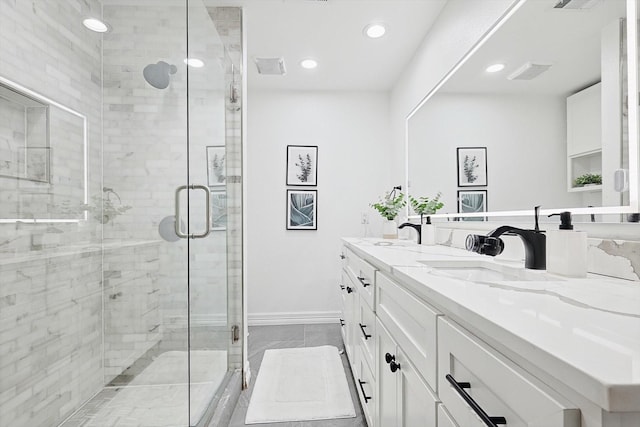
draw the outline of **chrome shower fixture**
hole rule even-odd
[[[170,83],[170,75],[177,73],[177,68],[176,66],[163,61],[159,61],[155,64],[148,64],[143,70],[144,79],[152,86],[158,89],[166,89]]]

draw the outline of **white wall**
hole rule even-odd
[[[389,129],[388,94],[356,92],[290,92],[253,90],[248,93],[247,146],[247,240],[248,250],[246,287],[248,294],[249,323],[297,323],[336,319],[339,308],[337,286],[340,237],[365,235],[360,215],[366,211],[371,219],[371,235],[381,232],[381,223],[368,205],[384,192],[389,181]],[[318,145],[318,231],[287,231],[285,220],[286,186],[285,178],[287,145]]]
[[[566,173],[566,101],[563,97],[543,96],[460,94],[436,94],[410,119],[409,132],[411,141],[409,166],[411,185],[411,194],[432,197],[440,190],[445,206],[441,212],[455,213],[457,209],[457,168],[456,147],[487,147],[488,186],[475,188],[464,187],[469,190],[487,190],[488,209],[493,210],[533,209],[534,205],[539,204],[546,208],[558,208],[581,205],[581,194],[567,192]]]

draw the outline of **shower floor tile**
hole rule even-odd
[[[188,409],[189,391],[191,402],[191,415],[192,425],[196,425],[203,415],[227,372],[227,355],[225,351],[201,351],[191,352],[191,371],[193,381],[190,388],[186,381],[187,363],[187,351],[171,351],[162,354],[126,386],[105,388],[60,427],[177,427],[189,425]]]

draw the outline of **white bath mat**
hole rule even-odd
[[[351,418],[356,416],[343,366],[337,348],[333,346],[266,350],[258,374],[245,419],[245,424],[253,424],[292,421],[299,421],[344,418]]]

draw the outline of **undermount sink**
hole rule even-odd
[[[435,274],[464,280],[474,282],[483,282],[487,283],[505,281],[538,281],[561,280],[557,277],[551,276],[543,270],[531,270],[521,267],[517,267],[481,260],[448,260],[444,261],[418,261],[431,268]]]

